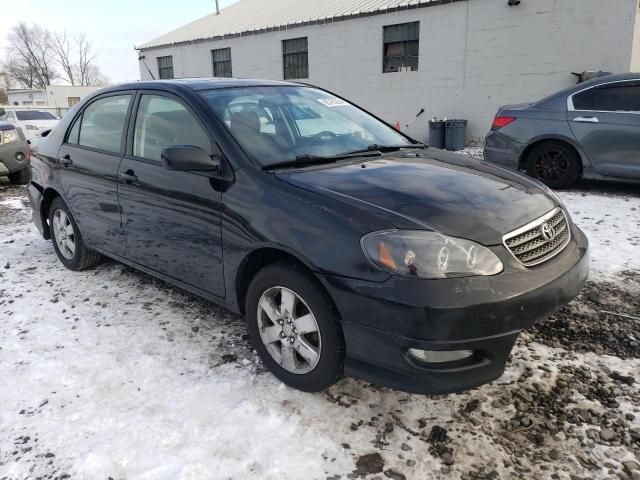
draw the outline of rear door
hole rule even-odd
[[[577,93],[570,97],[568,104],[568,120],[573,133],[595,170],[602,175],[624,178],[640,178],[640,80],[632,80],[600,85]]]
[[[103,251],[120,255],[124,254],[124,239],[117,193],[117,177],[118,167],[124,153],[126,124],[134,96],[133,92],[117,92],[98,97],[86,106],[75,118],[65,136],[64,142],[58,152],[59,176],[66,200],[87,243]]]
[[[221,215],[221,191],[220,173],[172,171],[163,166],[160,155],[164,148],[179,145],[193,145],[210,152],[213,138],[190,106],[180,98],[165,92],[150,91],[139,94],[130,126],[128,151],[119,168],[119,200],[122,210],[127,247],[126,258],[163,274],[221,297],[225,294],[222,266]]]

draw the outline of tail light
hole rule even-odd
[[[492,130],[498,130],[508,125],[516,120],[516,117],[506,116],[496,116],[493,122],[492,126]]]
[[[29,144],[27,144],[26,151],[25,150],[26,160],[29,161],[31,157],[31,149]]]

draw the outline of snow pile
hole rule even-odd
[[[23,201],[27,199],[19,197],[8,197],[1,201],[0,202],[0,206],[12,209],[19,210],[31,208]]]
[[[640,190],[637,190],[638,196],[606,193],[592,193],[568,191],[560,191],[559,195],[570,213],[574,222],[587,234],[590,242],[591,262],[594,275],[616,276],[620,271],[629,270],[640,272]],[[628,186],[629,191],[634,192],[638,187]],[[599,190],[603,189],[602,185]]]

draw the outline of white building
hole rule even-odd
[[[294,79],[326,88],[355,101],[390,122],[408,123],[423,107],[426,113],[410,126],[408,132],[421,140],[427,138],[427,120],[433,117],[464,118],[469,120],[468,136],[476,141],[485,135],[498,106],[511,103],[533,101],[577,82],[571,72],[602,70],[616,73],[640,68],[640,19],[637,0],[425,0],[256,0],[242,0],[231,6],[139,46],[141,79],[220,76]]]
[[[8,104],[14,106],[38,106],[47,104],[46,93],[44,90],[38,89],[9,89],[6,91],[8,99]]]
[[[84,86],[58,85],[49,85],[46,90],[40,89],[7,89],[8,104],[12,106],[48,106],[60,109],[68,109],[80,101],[85,96],[102,87]]]

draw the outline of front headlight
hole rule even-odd
[[[0,131],[0,143],[5,144],[16,142],[19,140],[17,131],[14,129],[10,129],[12,130],[4,130]]]
[[[39,127],[32,125],[27,124],[25,128],[28,130],[39,130]]]
[[[472,276],[485,276],[499,274],[503,269],[503,265],[496,255],[486,247],[469,240],[451,237],[436,232],[422,231],[389,230],[368,234],[362,238],[361,244],[365,254],[370,261],[377,266],[392,273],[428,279],[446,278]]]

